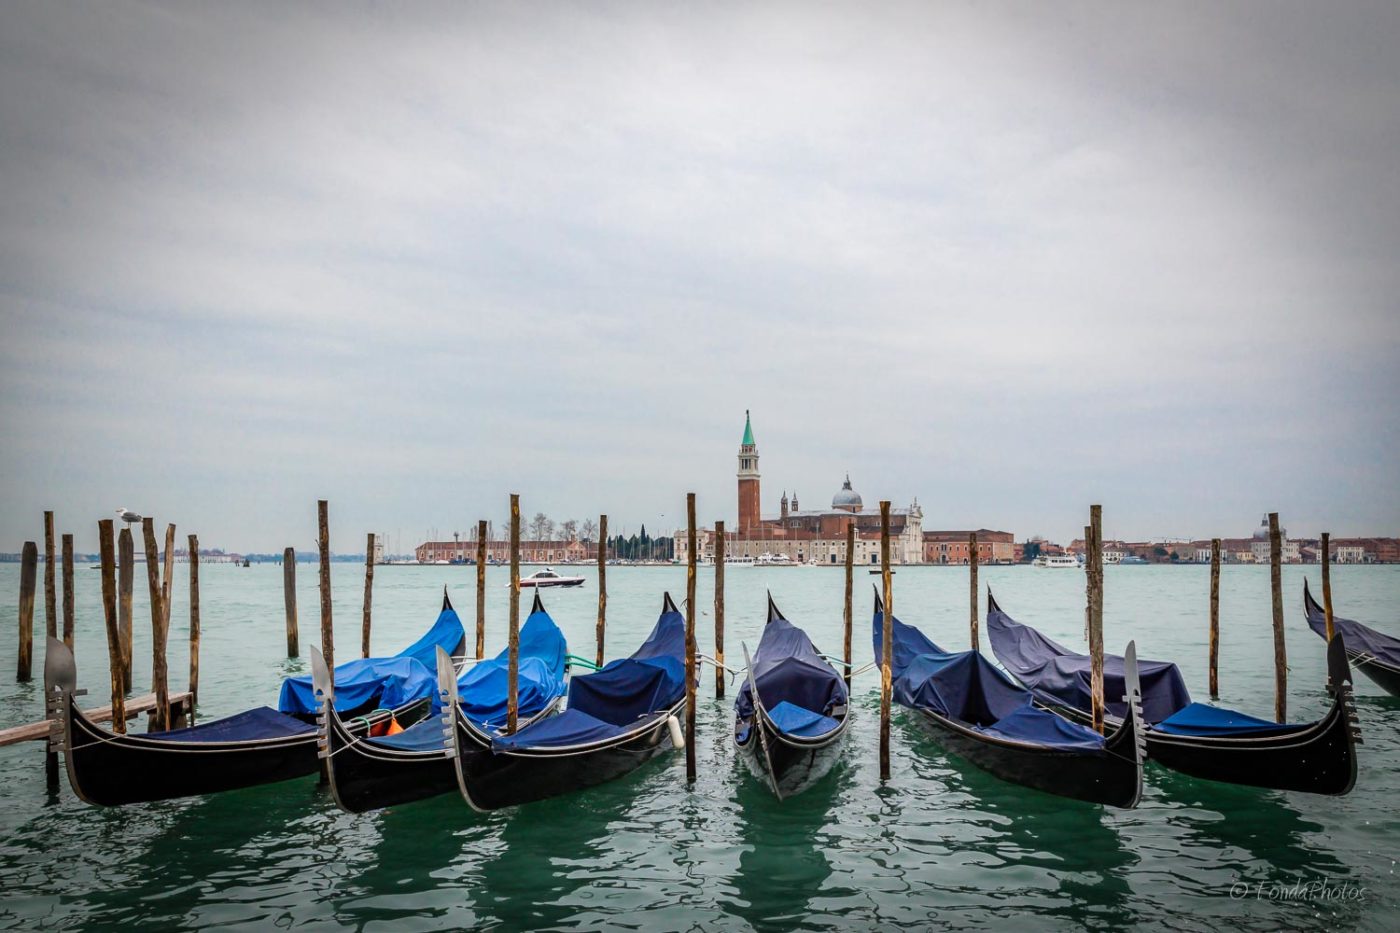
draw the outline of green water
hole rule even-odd
[[[907,927],[1074,928],[1137,925],[1195,929],[1396,928],[1400,897],[1394,868],[1400,852],[1400,704],[1362,678],[1356,688],[1365,741],[1356,791],[1340,799],[1219,786],[1148,767],[1142,806],[1127,813],[1051,797],[1000,782],[944,753],[897,713],[893,729],[891,782],[878,781],[878,678],[869,672],[855,682],[855,720],[842,764],[807,794],[779,803],[738,762],[728,740],[731,694],[719,702],[707,667],[698,719],[699,781],[687,789],[681,753],[654,761],[629,777],[590,791],[484,817],[451,796],[359,817],[341,813],[313,778],[206,798],[105,810],[84,806],[67,789],[48,799],[39,744],[0,749],[0,926],[292,927],[753,929]],[[275,701],[279,679],[306,666],[284,655],[281,569],[268,566],[202,568],[203,638],[200,715],[208,718]],[[1135,637],[1144,657],[1176,659],[1197,698],[1205,698],[1207,571],[1204,567],[1110,567],[1106,572],[1106,640],[1114,652]],[[741,659],[740,640],[756,645],[768,587],[784,612],[829,653],[840,653],[841,572],[822,568],[735,568],[727,574],[728,657]],[[1273,710],[1268,568],[1230,567],[1222,574],[1222,703],[1267,717]],[[374,649],[387,654],[410,641],[434,619],[444,583],[469,625],[474,611],[474,570],[454,567],[381,567],[376,576]],[[1083,574],[1017,567],[982,570],[1005,610],[1069,645],[1082,645]],[[895,578],[896,613],[951,649],[967,644],[967,571],[902,567]],[[684,597],[684,568],[609,568],[608,656],[630,653],[656,620],[663,590]],[[1322,645],[1301,618],[1301,578],[1317,568],[1285,568],[1291,719],[1316,718],[1326,707]],[[1337,604],[1344,614],[1395,632],[1400,613],[1400,567],[1339,567],[1333,572]],[[13,683],[18,567],[0,565],[0,726],[40,718],[42,685]],[[97,571],[77,571],[77,661],[92,706],[105,703],[108,679]],[[581,590],[546,592],[547,606],[578,654],[592,655],[596,593],[592,570]],[[342,658],[358,647],[362,575],[353,565],[334,565],[336,630]],[[186,666],[186,567],[177,568],[171,644],[172,688],[183,689]],[[507,602],[504,571],[492,568],[488,593],[488,652],[503,645]],[[303,652],[319,636],[315,567],[300,565]],[[871,580],[857,578],[856,663],[870,661]],[[137,593],[137,685],[149,684],[149,611]],[[1269,886],[1321,881],[1361,893],[1355,900],[1294,895]],[[698,583],[700,647],[712,645],[712,574],[703,568]],[[1235,884],[1264,885],[1232,898]],[[42,636],[33,668],[41,681]]]

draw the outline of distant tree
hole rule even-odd
[[[1168,556],[1168,552],[1166,548],[1160,545],[1153,548],[1154,555],[1159,558],[1164,558]]]
[[[1177,551],[1174,550],[1170,552],[1170,561],[1179,561],[1180,557]]]
[[[595,541],[598,531],[598,525],[593,519],[589,518],[582,523],[581,530],[581,538],[586,541]]]
[[[577,538],[578,534],[578,520],[570,519],[560,523],[560,530],[562,538],[567,541],[571,541]]]
[[[543,512],[539,512],[528,522],[529,536],[532,540],[541,540],[545,538],[547,528],[552,524],[547,516]]]
[[[1041,541],[1034,539],[1023,544],[1023,559],[1029,561],[1033,560],[1038,557],[1041,551]]]

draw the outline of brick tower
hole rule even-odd
[[[748,411],[746,409],[746,424],[738,456],[738,526],[740,531],[748,532],[758,529],[760,522],[760,475],[758,467],[758,452],[755,444]]]

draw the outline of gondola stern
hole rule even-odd
[[[770,623],[776,620],[785,618],[777,607],[770,591],[766,591],[767,595],[767,622]]]
[[[663,603],[662,614],[675,613],[680,613],[668,590],[663,593]]]
[[[1140,677],[1136,653],[1135,641],[1129,641],[1124,653],[1124,666],[1125,694],[1123,700],[1130,714],[1124,718],[1124,727],[1131,727],[1133,753],[1136,770],[1136,788],[1129,808],[1135,807],[1141,798],[1144,763],[1146,756],[1146,726],[1142,709],[1142,697]]]
[[[536,586],[530,614],[541,613],[547,613],[541,599],[539,588]]]
[[[443,600],[441,611],[445,612],[450,611],[454,611],[454,608],[449,598],[447,585],[444,585]]]
[[[994,597],[992,589],[988,584],[987,591],[987,610],[988,614],[995,612],[1002,612],[999,605]]]
[[[872,583],[872,587],[874,594],[874,614],[883,615],[884,607],[883,598],[879,584]]]

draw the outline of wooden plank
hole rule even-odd
[[[0,747],[16,744],[26,741],[35,741],[46,740],[49,736],[51,725],[49,719],[7,728],[0,731]],[[125,720],[137,719],[141,714],[151,712],[157,705],[157,697],[153,693],[125,700],[123,713]],[[95,722],[107,722],[113,719],[112,706],[109,705],[89,710],[84,710],[84,716]],[[190,701],[190,692],[177,692],[169,695],[169,701],[175,706],[187,706]]]
[[[31,541],[25,541],[22,550],[21,577],[19,596],[17,682],[29,682],[32,678],[33,634],[33,616],[37,568],[37,545]]]
[[[1211,700],[1219,697],[1218,677],[1219,645],[1219,606],[1220,576],[1222,552],[1222,542],[1220,538],[1213,538],[1211,544],[1212,548],[1211,559],[1210,605],[1209,658],[1208,683]]]
[[[1269,531],[1275,670],[1275,708],[1276,722],[1286,722],[1287,702],[1287,666],[1281,574],[1281,537],[1278,513],[1269,513]]]
[[[99,521],[99,535],[102,585],[102,602],[109,652],[109,664],[112,704],[110,708],[117,710],[114,729],[119,733],[125,732],[124,696],[130,668],[125,667],[123,640],[117,613],[117,582],[115,576],[115,556],[113,546],[113,520],[106,519]]]
[[[598,577],[598,598],[596,628],[596,665],[602,667],[604,663],[606,612],[606,562],[608,534],[607,529],[607,514],[600,515],[597,557]]]
[[[334,646],[330,568],[330,551],[328,527],[328,500],[318,500],[319,587],[320,591],[321,651],[328,669],[334,671]]]
[[[696,651],[695,618],[697,551],[696,501],[694,493],[687,493],[687,536],[688,546],[686,583],[687,587],[686,615],[685,669],[686,707],[686,770],[687,782],[693,784],[697,776],[695,729],[696,719]]]
[[[879,764],[881,781],[890,780],[890,726],[892,691],[892,638],[894,611],[892,601],[892,573],[890,563],[890,500],[880,500],[881,526],[881,557],[884,609],[882,629],[880,723],[879,736]]]
[[[374,568],[375,533],[368,533],[367,538],[366,561],[366,571],[363,608],[362,633],[362,658],[370,658],[371,619],[372,613],[372,592]]]
[[[714,607],[715,617],[715,627],[714,646],[716,663],[716,698],[724,699],[726,674],[724,667],[724,639],[725,585],[724,581],[726,556],[725,525],[724,521],[717,521],[715,525],[714,567],[715,579]]]

